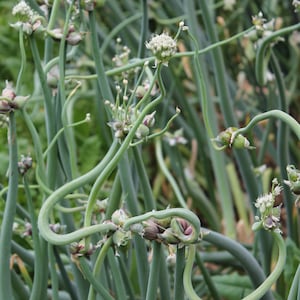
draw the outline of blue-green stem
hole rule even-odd
[[[217,126],[216,113],[214,107],[208,98],[207,85],[204,74],[203,65],[203,60],[201,64],[198,54],[199,50],[197,41],[193,35],[197,33],[196,18],[194,14],[195,8],[192,1],[186,1],[185,4],[187,10],[191,16],[189,20],[193,34],[189,31],[189,35],[193,42],[195,50],[194,60],[195,64],[195,74],[198,92],[200,96],[204,122],[207,133],[209,138],[213,137],[215,132],[217,132]],[[235,237],[236,232],[235,227],[233,203],[226,172],[226,168],[224,155],[213,150],[219,148],[215,143],[212,143],[214,149],[209,144],[214,171],[216,175],[216,181],[218,189],[220,192],[221,201],[220,201],[224,218],[226,234],[231,237]]]
[[[25,122],[28,129],[31,135],[33,142],[35,154],[36,162],[38,166],[39,171],[40,172],[36,171],[37,175],[37,177],[40,177],[42,182],[46,183],[46,175],[45,166],[43,161],[43,157],[41,141],[38,133],[34,125],[32,120],[28,114],[25,109],[21,110]]]
[[[78,231],[67,234],[60,235],[53,232],[49,227],[49,217],[56,203],[68,194],[89,182],[93,181],[105,167],[115,154],[118,147],[117,141],[115,141],[106,155],[97,166],[85,174],[67,183],[58,189],[53,192],[47,199],[41,208],[38,219],[38,225],[41,235],[49,242],[55,244],[65,245],[96,232],[104,230],[115,229],[115,225],[109,224],[102,224],[91,226],[88,228],[83,228],[78,230]]]
[[[152,243],[153,247],[153,251],[152,260],[148,282],[146,297],[146,300],[153,300],[157,299],[157,291],[159,276],[160,263],[161,257],[161,244],[155,241]]]
[[[114,76],[130,70],[137,67],[143,66],[146,62],[150,63],[155,61],[155,56],[143,58],[138,58],[131,60],[128,64],[105,71],[106,76]],[[238,38],[243,36],[253,30],[253,27],[250,28],[231,37],[222,41],[219,41],[202,49],[198,50],[197,54],[202,55],[212,50],[227,44]],[[92,74],[90,75],[70,75],[66,76],[66,79],[97,79],[99,74]],[[173,57],[174,59],[182,57],[187,57],[195,55],[195,51],[188,51],[184,52],[176,53]],[[47,70],[56,63],[58,62],[58,58],[55,58],[47,68]]]
[[[235,137],[239,134],[244,134],[248,132],[250,130],[258,123],[262,121],[267,119],[274,118],[279,119],[284,122],[292,129],[299,140],[300,140],[300,124],[292,117],[288,114],[280,110],[271,110],[266,112],[265,112],[258,115],[251,119],[251,121],[245,127],[241,128],[234,132],[231,142],[232,145],[232,141],[233,143]]]
[[[184,289],[186,294],[190,300],[201,300],[201,299],[196,293],[192,285],[192,278],[193,264],[195,259],[196,249],[196,245],[191,245],[187,248],[188,254],[187,252],[187,257],[186,264],[184,270],[183,277],[183,281]]]
[[[50,244],[48,244],[48,249],[49,265],[51,280],[52,298],[54,300],[59,300],[58,292],[59,288],[58,283],[58,276],[56,266],[56,262],[54,253],[53,248],[54,246]],[[36,299],[38,298],[34,298],[32,299]],[[35,274],[37,274],[36,272]]]
[[[272,286],[277,280],[282,272],[285,266],[286,258],[286,249],[284,241],[282,237],[279,233],[275,233],[273,232],[272,234],[277,245],[279,251],[278,256],[278,260],[276,265],[274,269],[271,274],[267,277],[263,283],[250,294],[244,298],[242,299],[245,300],[255,300],[260,299],[269,291]]]
[[[84,276],[91,284],[96,291],[106,300],[112,300],[114,299],[109,293],[103,286],[100,282],[96,280],[91,271],[86,258],[84,257],[80,257],[78,260],[80,268]]]
[[[300,279],[300,265],[299,263],[297,270],[293,279],[293,280],[289,293],[287,300],[291,300],[300,299],[300,289],[299,285]]]
[[[61,115],[61,120],[57,120],[59,125],[61,121],[64,131],[65,137],[65,141],[64,146],[59,148],[62,163],[65,167],[69,169],[71,174],[68,174],[69,179],[75,174],[76,168],[76,156],[75,149],[70,128],[69,129],[66,113],[65,115],[66,103],[65,78],[66,50],[66,37],[68,33],[69,28],[69,24],[74,4],[74,0],[69,3],[69,7],[66,14],[62,37],[60,41],[59,54],[59,72],[58,93],[59,91],[58,97],[60,105],[57,106],[62,110]],[[81,85],[77,85],[71,93],[69,97],[73,95],[79,87]],[[60,146],[60,143],[57,145]]]
[[[24,34],[22,29],[20,27],[19,34],[19,40],[21,59],[21,64],[16,84],[16,94],[18,95],[19,91],[20,93],[21,81],[26,65],[26,53],[24,45]]]
[[[201,256],[199,252],[196,252],[196,261],[202,274],[207,286],[211,296],[213,300],[220,300],[220,296],[218,292],[211,276],[208,269],[205,265]]]
[[[80,289],[83,284],[84,286],[85,279],[84,281],[82,277],[81,276],[82,282],[78,283],[77,284],[78,289],[74,289],[74,286],[72,286],[71,280],[68,274],[64,264],[56,246],[53,246],[52,248],[56,261],[57,268],[58,268],[60,273],[64,288],[69,293],[72,300],[78,300],[83,298],[84,297],[79,297],[78,293],[77,293]],[[78,281],[77,276],[79,276],[75,273],[73,268],[72,267],[73,271],[74,279]]]
[[[174,300],[180,300],[184,299],[184,293],[183,280],[183,276],[185,261],[185,247],[177,247],[176,256],[175,274],[174,287]]]
[[[232,254],[241,264],[242,266],[248,274],[251,280],[253,285],[255,288],[261,285],[265,280],[265,275],[263,271],[257,261],[246,248],[245,248],[237,242],[219,233],[208,230],[202,229],[203,233],[202,235],[202,239],[216,246],[226,250]],[[264,300],[273,300],[272,292],[268,291],[261,299]]]
[[[100,275],[101,268],[103,265],[103,263],[108,251],[110,248],[112,244],[112,237],[109,237],[103,244],[99,253],[96,260],[93,270],[93,276],[94,278],[98,278],[99,273]],[[91,285],[89,290],[88,299],[89,300],[95,300],[96,294],[94,289],[92,285]]]
[[[11,244],[13,229],[13,225],[16,209],[18,189],[18,161],[17,140],[16,125],[15,114],[13,111],[9,113],[9,130],[8,134],[9,156],[9,177],[8,181],[9,187],[7,195],[5,208],[2,220],[0,236],[0,267],[0,299],[13,299],[12,295],[11,276],[9,263],[11,254]]]
[[[19,274],[17,274],[15,270],[12,270],[11,272],[12,282],[14,293],[14,295],[20,297],[16,299],[29,299],[30,295],[30,293],[26,286],[24,285],[24,281],[20,278]]]
[[[51,30],[54,29],[54,28],[58,13],[59,13],[59,8],[61,4],[61,1],[59,0],[54,0],[52,5],[51,8],[51,14],[48,23],[47,30]]]
[[[181,192],[177,183],[172,175],[168,169],[163,158],[162,151],[161,139],[157,138],[155,140],[155,152],[157,160],[158,163],[161,170],[164,174],[168,180],[171,185],[174,192],[179,203],[183,208],[187,208],[187,205],[183,196]]]
[[[113,101],[113,98],[111,90],[104,69],[104,67],[102,59],[100,55],[98,37],[96,29],[96,22],[95,11],[93,10],[88,12],[89,16],[89,22],[91,34],[92,47],[96,70],[97,76],[97,80],[101,95],[103,99]]]
[[[107,254],[108,262],[109,262],[109,266],[111,270],[111,274],[113,279],[115,288],[116,296],[117,299],[126,299],[126,293],[124,284],[121,272],[120,271],[120,267],[117,260],[118,260],[118,257],[116,256],[115,255],[112,248],[110,248]]]
[[[42,294],[42,288],[46,286],[46,283],[42,281],[44,277],[39,275],[46,271],[43,270],[44,266],[42,259],[39,235],[37,225],[37,218],[35,214],[34,206],[29,187],[26,174],[24,174],[23,180],[28,209],[30,216],[30,218],[32,229],[33,247],[35,251],[34,275],[33,287],[31,293],[30,299],[34,300],[35,299],[41,298]]]
[[[281,122],[278,124],[277,139],[277,159],[280,170],[281,176],[283,179],[286,175],[286,167],[289,162],[289,131],[286,123]],[[278,89],[278,97],[277,105],[278,109],[282,111],[287,112],[288,109],[287,104],[286,93],[286,89],[284,83],[284,79],[280,68],[279,63],[274,53],[271,53],[271,64],[275,77]],[[293,224],[293,204],[292,195],[287,185],[283,185],[284,205],[286,209],[287,217],[287,226],[288,236],[294,238],[294,232],[295,232]],[[300,134],[300,124],[298,131]]]
[[[135,147],[132,149],[134,157],[134,161],[136,165],[136,169],[138,174],[141,185],[141,189],[144,197],[144,205],[146,210],[148,211],[156,208],[156,204],[151,188],[148,176],[147,175],[146,169],[142,159],[142,155],[141,151],[142,150],[137,147]]]
[[[265,54],[268,46],[277,38],[284,35],[296,30],[300,28],[300,23],[297,24],[292,26],[291,26],[278,30],[264,38],[259,45],[257,52],[255,66],[255,70],[256,78],[258,82],[260,85],[264,85],[266,82],[266,71]]]
[[[143,0],[141,1],[142,5],[142,9],[143,15],[142,13],[141,27],[139,44],[138,51],[138,57],[141,58],[145,56],[145,48],[146,50],[145,43],[147,38],[148,30],[148,21],[149,23],[148,16],[148,2],[147,0]]]
[[[45,112],[47,136],[48,142],[50,142],[54,133],[53,109],[51,93],[48,86],[47,85],[46,76],[43,70],[41,61],[36,41],[34,36],[32,34],[29,39],[30,44],[33,58],[37,72],[39,76],[40,81],[44,95],[45,103]]]

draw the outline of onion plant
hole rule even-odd
[[[23,0],[4,7],[7,31],[13,29],[13,36],[8,38],[18,51],[18,73],[8,62],[2,62],[10,72],[1,82],[0,111],[1,137],[0,199],[0,299],[86,299],[90,300],[103,299],[175,299],[299,299],[300,225],[299,203],[300,195],[299,145],[300,135],[299,114],[299,1],[258,5],[250,1],[133,1],[74,1],[46,1]]]

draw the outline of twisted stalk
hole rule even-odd
[[[285,266],[286,256],[286,249],[284,241],[282,237],[279,233],[272,232],[276,245],[277,244],[279,252],[278,256],[278,260],[276,265],[272,273],[267,277],[263,283],[250,294],[244,298],[242,299],[245,300],[254,300],[261,299],[267,292],[277,280],[282,272]]]
[[[262,121],[267,119],[274,118],[279,119],[287,124],[294,132],[299,140],[300,140],[300,124],[292,117],[288,114],[280,110],[271,110],[264,113],[262,113],[256,116],[244,127],[237,130],[232,134],[232,138],[231,139],[230,144],[232,144],[237,135],[246,133],[247,132],[253,128],[256,124]]]
[[[281,36],[289,33],[300,28],[300,23],[298,23],[298,24],[281,29],[276,31],[265,38],[261,42],[257,51],[257,53],[255,65],[255,70],[256,78],[258,82],[260,85],[264,85],[266,82],[266,78],[265,73],[267,65],[268,64],[264,63],[266,51],[268,46],[277,38]]]
[[[199,220],[197,216],[189,210],[188,209],[180,208],[170,208],[165,210],[157,211],[153,211],[137,216],[132,217],[126,220],[123,225],[123,229],[125,230],[129,230],[132,225],[146,221],[152,218],[159,219],[165,219],[169,218],[178,217],[184,219],[190,223],[190,224],[193,228],[193,233],[187,238],[189,239],[182,242],[187,243],[193,243],[197,241],[198,241],[200,234],[200,229],[201,225]]]
[[[201,300],[201,299],[196,293],[192,285],[192,280],[191,282],[193,265],[194,261],[196,252],[196,246],[194,245],[190,245],[187,250],[188,250],[187,258],[186,263],[184,270],[183,277],[183,283],[185,292],[190,300]]]

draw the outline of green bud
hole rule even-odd
[[[289,186],[291,191],[296,195],[300,195],[300,170],[296,169],[294,165],[289,165],[286,167],[288,178],[288,180],[284,180],[284,183],[288,185]]]
[[[150,130],[146,125],[142,124],[138,127],[138,128],[135,134],[138,139],[140,139],[144,138],[149,135]]]
[[[13,104],[14,102],[14,107],[18,109],[23,108],[30,96],[16,96],[14,99]]]
[[[149,221],[143,223],[144,227],[143,232],[142,234],[143,238],[150,240],[156,240],[160,231],[159,228],[155,222],[151,220],[147,220]]]
[[[167,244],[179,244],[181,242],[179,238],[178,239],[171,228],[167,228],[162,234],[159,234],[157,235],[159,239],[163,242]]]
[[[118,230],[114,232],[113,236],[113,240],[114,244],[118,246],[118,247],[122,246],[126,246],[128,242],[131,238],[131,232],[129,231]]]
[[[120,209],[116,210],[113,214],[112,213],[111,220],[114,224],[122,226],[124,223],[128,218],[128,216],[124,209]]]
[[[249,141],[247,138],[240,134],[234,136],[234,134],[238,129],[235,127],[230,127],[223,131],[222,131],[214,140],[219,143],[223,146],[231,147],[237,149],[253,149],[256,147],[251,146]]]

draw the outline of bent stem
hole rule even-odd
[[[286,249],[284,241],[282,237],[279,233],[272,232],[272,234],[276,243],[278,247],[279,252],[278,257],[278,261],[273,271],[258,288],[242,300],[252,300],[261,299],[261,297],[265,295],[265,294],[277,280],[282,272],[285,265],[286,257]]]
[[[183,281],[184,289],[186,293],[190,300],[201,300],[201,299],[196,293],[192,285],[192,280],[191,282],[193,265],[194,261],[196,252],[196,246],[194,245],[190,245],[188,248],[188,252],[187,257],[186,264],[183,275]]]
[[[251,129],[258,123],[261,121],[271,118],[275,118],[279,119],[287,124],[294,132],[300,141],[300,124],[292,117],[288,114],[280,110],[270,110],[270,111],[263,113],[260,114],[254,117],[248,124],[248,125],[235,131],[232,135],[231,139],[230,144],[232,144],[234,140],[238,135],[239,134],[243,134],[247,132]]]
[[[151,218],[160,219],[165,219],[174,217],[178,217],[184,219],[190,223],[194,230],[192,235],[188,237],[190,239],[184,242],[188,243],[192,243],[197,241],[200,235],[200,222],[197,216],[189,210],[188,209],[180,208],[169,208],[171,209],[167,209],[159,211],[151,211],[147,213],[137,216],[132,217],[128,219],[125,221],[123,226],[124,230],[129,230],[132,225],[146,221]]]
[[[276,31],[275,32],[264,39],[263,40],[258,49],[257,54],[255,65],[255,72],[257,80],[260,85],[264,85],[266,83],[265,72],[266,67],[267,63],[264,63],[265,55],[267,48],[276,38],[289,33],[300,28],[300,23],[295,25],[283,28],[283,29]]]
[[[261,285],[266,279],[265,275],[261,267],[256,260],[247,249],[237,242],[219,233],[210,230],[202,229],[203,233],[202,235],[202,239],[216,246],[226,250],[234,256],[238,260],[239,260],[244,269],[248,274],[251,280],[253,285],[255,288]],[[266,300],[273,300],[272,294],[269,290],[261,299]]]
[[[49,242],[53,244],[60,245],[64,245],[77,240],[99,230],[105,230],[102,224],[88,227],[89,229],[85,228],[68,234],[62,234],[62,235],[54,233],[49,227],[49,217],[52,210],[57,202],[73,191],[89,182],[93,181],[99,174],[103,170],[106,165],[112,158],[116,152],[118,147],[117,141],[115,141],[106,155],[97,166],[85,174],[67,183],[58,189],[53,192],[46,200],[41,208],[38,219],[38,227],[42,236]],[[110,229],[114,229],[110,223]],[[95,227],[99,227],[98,229]]]

